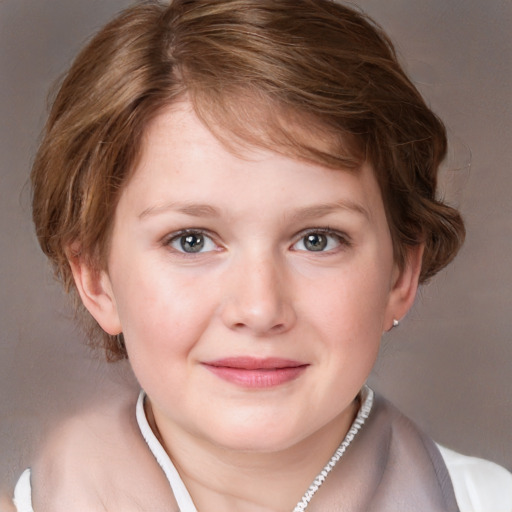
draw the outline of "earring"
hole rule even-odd
[[[393,326],[392,326],[393,328],[398,327],[400,323],[397,319],[393,319]]]

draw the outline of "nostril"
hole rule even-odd
[[[287,329],[284,323],[280,323],[270,327],[267,331],[275,334],[283,331]],[[239,330],[244,329],[250,327],[249,325],[243,322],[237,322],[232,325],[232,329]]]

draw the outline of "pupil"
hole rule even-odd
[[[188,235],[181,238],[181,246],[185,252],[193,253],[198,252],[203,248],[204,244],[204,240],[203,236],[199,235]]]
[[[305,237],[305,246],[308,250],[315,251],[320,251],[324,250],[327,245],[327,240],[325,236],[320,234],[310,234]]]

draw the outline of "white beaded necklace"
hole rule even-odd
[[[342,457],[369,415],[373,405],[374,393],[371,389],[366,386],[361,390],[361,396],[362,404],[356,417],[344,439],[328,462],[314,480],[301,499],[294,508],[293,512],[304,512],[312,498],[318,490],[337,463]]]

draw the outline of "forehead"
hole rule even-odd
[[[367,166],[365,144],[363,138],[347,132],[344,128],[328,126],[328,123],[311,114],[293,109],[272,101],[253,92],[240,91],[218,101],[200,93],[186,93],[173,103],[160,109],[147,125],[141,143],[141,153],[147,153],[150,146],[154,149],[156,140],[162,135],[168,139],[168,143],[178,140],[190,149],[195,145],[197,133],[208,131],[224,149],[238,156],[249,160],[261,150],[266,150],[291,158],[333,169],[358,172],[363,165]]]
[[[237,158],[257,167],[270,155],[296,161],[331,169],[359,173],[362,167],[372,167],[363,161],[357,140],[340,134],[340,131],[330,130],[317,119],[302,113],[283,109],[265,102],[255,103],[247,107],[248,98],[242,99],[234,98],[231,112],[219,111],[214,108],[205,111],[201,101],[192,103],[186,95],[182,100],[161,109],[148,125],[142,139],[142,160],[172,148],[175,162],[183,155],[187,160],[204,155],[206,148],[212,155],[216,153]]]
[[[159,210],[172,203],[210,205],[221,210],[229,208],[231,212],[258,211],[265,205],[270,210],[275,211],[274,205],[269,205],[269,200],[278,202],[282,213],[288,208],[300,207],[320,212],[328,204],[342,203],[370,218],[383,209],[379,189],[370,166],[365,164],[355,169],[334,169],[259,147],[237,144],[233,147],[220,140],[200,121],[189,103],[179,103],[161,112],[148,127],[145,136],[140,160],[123,196],[130,196],[131,202],[137,203],[140,216]]]
[[[348,132],[341,122],[326,114],[322,117],[306,110],[301,110],[270,97],[261,91],[239,88],[224,94],[209,95],[209,91],[201,89],[186,93],[184,103],[192,106],[196,115],[215,137],[231,150],[244,152],[247,148],[254,147],[268,149],[292,158],[301,159],[336,169],[356,169],[363,163],[365,154],[363,138]]]

